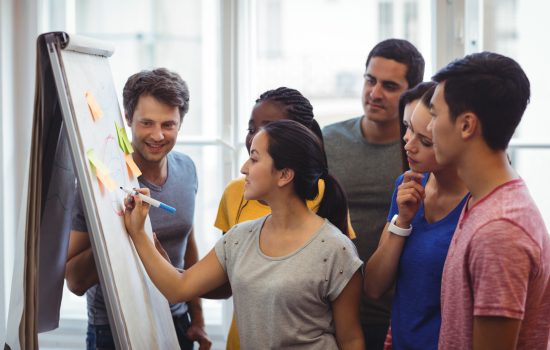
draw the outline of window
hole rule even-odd
[[[425,80],[432,76],[436,62],[441,65],[467,52],[491,50],[513,57],[522,65],[531,81],[532,99],[509,150],[513,164],[527,183],[550,228],[550,200],[546,195],[546,175],[550,169],[550,143],[545,132],[550,126],[546,98],[549,94],[550,71],[547,67],[550,51],[545,32],[537,24],[545,22],[550,3],[521,0],[462,0],[456,1],[388,0],[359,1],[355,0],[131,0],[32,0],[28,9],[14,1],[2,3],[2,26],[0,65],[4,74],[14,66],[8,52],[22,52],[17,43],[34,41],[30,33],[4,34],[16,27],[9,14],[31,13],[24,17],[30,28],[40,27],[42,31],[64,30],[109,41],[117,48],[111,62],[116,87],[120,93],[127,77],[140,69],[163,66],[176,71],[188,82],[191,93],[191,106],[182,128],[176,149],[190,155],[196,163],[199,179],[195,224],[195,232],[202,256],[210,249],[220,234],[212,225],[224,185],[238,172],[246,151],[243,146],[248,119],[255,100],[262,92],[281,86],[295,87],[311,100],[318,120],[323,125],[362,114],[360,97],[367,54],[378,41],[391,37],[405,38],[415,44],[423,54],[426,62]],[[65,291],[60,329],[40,335],[40,348],[83,348],[86,322],[85,300]],[[215,342],[214,348],[222,348],[231,308],[228,302],[207,301],[204,305],[209,332]],[[0,97],[4,109],[23,111],[28,100],[11,96],[12,86],[32,86],[34,82],[27,79],[20,85],[13,84],[11,75],[3,80]],[[8,112],[0,125],[3,134],[22,134],[28,130],[8,121]],[[31,59],[17,65],[15,72],[32,71],[35,62]],[[0,247],[13,245],[11,236],[4,234]],[[10,284],[5,275],[0,273],[0,286]],[[8,214],[3,212],[0,221],[4,226]],[[0,158],[3,162],[1,170],[6,174],[6,159]],[[9,208],[11,201],[7,200],[1,208]],[[0,188],[8,189],[3,180]]]
[[[253,72],[249,83],[251,93],[248,106],[240,113],[239,138],[244,141],[244,134],[254,100],[264,91],[282,86],[295,88],[304,94],[312,103],[316,117],[322,126],[337,121],[360,115],[362,111],[361,104],[361,93],[366,60],[368,52],[378,41],[392,37],[407,38],[423,52],[427,63],[427,77],[431,76],[431,18],[429,5],[424,1],[393,1],[389,0],[367,1],[340,0],[332,1],[303,0],[299,2],[288,0],[251,1],[252,7],[257,15],[252,16],[251,31],[247,33],[253,42],[250,48],[251,65]],[[276,55],[264,48],[272,44],[275,37],[278,48]],[[271,15],[266,19],[266,12]]]
[[[550,121],[548,109],[546,102],[550,92],[548,84],[550,80],[550,71],[547,63],[550,59],[550,46],[545,44],[548,40],[546,34],[536,24],[547,20],[544,14],[550,12],[550,3],[519,0],[507,0],[501,1],[492,0],[482,2],[484,6],[475,8],[483,18],[482,33],[482,50],[494,51],[514,58],[524,69],[530,81],[531,87],[531,99],[521,123],[514,136],[509,152],[514,167],[526,182],[545,220],[547,227],[550,227],[550,200],[547,195],[547,174],[550,170],[550,143],[547,131],[550,126]]]
[[[379,40],[383,40],[383,38],[391,37],[393,30],[394,23],[393,16],[393,2],[389,1],[381,1],[378,5],[380,19],[379,24]]]
[[[232,176],[236,176],[246,152],[243,146],[249,116],[255,100],[262,92],[281,86],[295,87],[311,100],[320,124],[324,125],[361,114],[361,93],[365,60],[370,49],[380,40],[392,37],[407,38],[424,53],[427,64],[427,76],[431,76],[431,9],[425,0],[388,0],[366,1],[344,0],[332,1],[248,0],[237,2],[188,0],[182,1],[124,0],[113,3],[106,0],[50,0],[44,5],[46,30],[62,29],[111,42],[117,48],[111,62],[116,88],[121,91],[127,77],[140,69],[161,66],[177,71],[189,84],[191,95],[190,111],[185,119],[176,149],[190,155],[196,163],[199,176],[199,187],[195,219],[195,231],[202,256],[213,246],[219,235],[213,224],[222,189]],[[223,339],[226,334],[220,330],[227,326],[228,303],[206,301],[204,305],[207,324]],[[85,319],[85,300],[65,292],[62,313],[63,317]],[[226,86],[237,91],[223,91],[236,100],[229,102],[236,106],[237,121],[227,117],[220,108],[225,97],[219,94],[222,84],[220,77],[235,79]],[[219,34],[229,12],[237,33],[228,36],[233,42],[222,42]],[[222,71],[231,50],[236,50],[237,63],[229,65],[230,74]],[[43,346],[48,337],[41,336]],[[63,16],[58,13],[60,8],[64,9]],[[234,43],[235,47],[223,48]]]

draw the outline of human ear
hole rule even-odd
[[[278,181],[278,186],[282,187],[292,182],[294,178],[295,174],[294,170],[289,168],[285,168],[279,171],[280,173]]]
[[[478,117],[472,112],[468,112],[458,117],[457,121],[459,124],[461,135],[463,139],[468,139],[474,136],[479,130],[480,125]]]

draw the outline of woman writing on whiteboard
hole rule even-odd
[[[263,200],[271,209],[271,214],[258,219],[235,225],[202,260],[183,273],[178,273],[156,250],[153,243],[144,230],[144,221],[150,207],[134,195],[135,205],[127,205],[125,223],[130,236],[147,271],[153,282],[169,301],[184,300],[204,294],[230,281],[232,288],[242,349],[271,348],[346,349],[364,349],[364,342],[359,320],[359,304],[361,289],[360,260],[351,241],[340,231],[345,230],[347,210],[345,195],[335,179],[328,173],[325,154],[321,142],[309,129],[294,121],[282,120],[265,125],[253,138],[249,158],[240,170],[246,176],[245,199]],[[306,200],[315,198],[318,194],[318,181],[321,177],[325,182],[325,194],[316,215],[306,205]]]

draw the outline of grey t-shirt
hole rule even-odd
[[[399,140],[389,144],[370,144],[363,136],[361,128],[361,116],[324,127],[323,133],[328,162],[329,170],[339,181],[347,196],[352,226],[358,236],[354,241],[361,259],[366,262],[377,248],[382,231],[385,225],[391,202],[395,180],[402,172],[401,144]],[[376,301],[363,296],[361,312],[362,325],[373,324],[388,324],[390,315],[392,293],[388,293],[380,300]]]
[[[353,275],[362,264],[351,241],[327,220],[314,236],[298,250],[291,254],[281,257],[269,257],[262,253],[259,246],[259,235],[267,216],[259,219],[245,222],[236,225],[222,238],[215,244],[215,252],[231,283],[241,346],[244,349],[337,349],[331,302],[338,297]]]
[[[195,197],[199,186],[194,163],[188,156],[178,152],[172,151],[167,156],[168,173],[165,185],[157,186],[146,181],[139,176],[138,180],[140,186],[149,188],[151,192],[151,197],[170,205],[176,208],[176,214],[171,214],[159,208],[151,207],[149,215],[152,227],[163,247],[167,252],[173,265],[178,268],[184,268],[184,256],[187,246],[188,237],[193,225],[193,221],[195,205]],[[88,314],[88,322],[95,325],[102,325],[109,324],[105,304],[100,285],[97,284],[86,291]],[[77,191],[73,213],[72,229],[77,231],[88,232],[80,196],[80,191]],[[173,316],[184,314],[187,310],[187,306],[184,302],[179,304],[169,305]]]

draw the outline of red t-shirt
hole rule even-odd
[[[498,316],[522,320],[516,349],[549,349],[550,319],[550,238],[541,215],[533,201],[523,180],[517,178],[498,187],[468,210],[464,209],[449,249],[443,273],[441,297],[442,305],[442,323],[439,342],[439,349],[470,349],[473,345],[473,324],[474,316]]]

